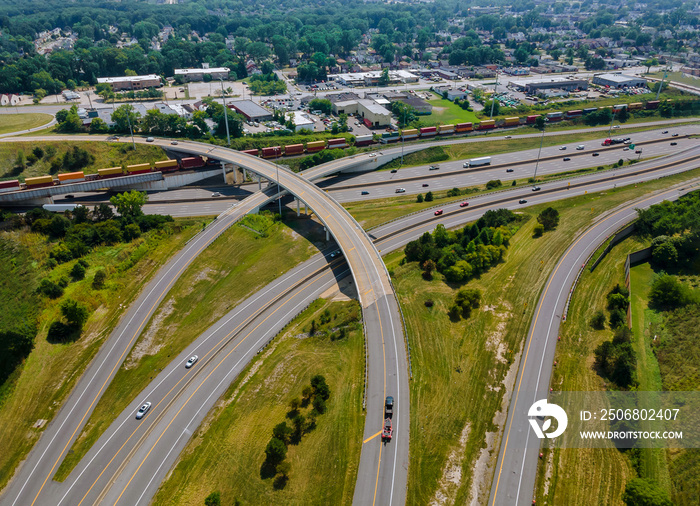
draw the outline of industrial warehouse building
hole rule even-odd
[[[267,121],[272,120],[272,113],[259,105],[250,100],[241,100],[227,103],[228,107],[243,115],[248,121]]]
[[[645,87],[648,83],[645,79],[638,77],[620,74],[607,73],[609,74],[601,74],[593,77],[593,83],[603,86],[608,86],[611,88],[620,89],[630,87]]]
[[[375,86],[380,82],[382,71],[372,71],[368,72],[347,73],[328,75],[328,80],[334,80],[344,85],[361,86]],[[402,70],[388,70],[389,84],[406,83],[413,83],[418,82],[419,78],[414,74],[408,71]]]
[[[527,81],[512,81],[511,83],[517,90],[525,92],[529,94],[536,95],[542,92],[555,89],[569,92],[588,89],[588,81],[584,79],[570,79],[562,77],[549,78]]]
[[[205,75],[210,75],[212,79],[217,80],[222,79],[229,80],[230,69],[226,67],[218,67],[214,68],[204,68],[182,69],[175,69],[174,73],[176,77],[181,75],[185,82],[198,81],[203,81]]]
[[[158,87],[162,86],[162,82],[160,76],[153,74],[152,75],[130,76],[99,78],[97,80],[99,84],[110,84],[113,91],[132,90],[141,90],[153,87]]]
[[[334,114],[354,114],[364,119],[373,127],[379,127],[391,124],[391,112],[375,101],[370,99],[357,99],[344,100],[333,102],[332,106]]]

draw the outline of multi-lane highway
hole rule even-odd
[[[91,489],[89,494],[95,493],[102,497],[115,498],[120,485],[128,484],[128,490],[121,499],[126,504],[131,504],[132,500],[136,500],[140,497],[146,501],[159,482],[159,477],[154,475],[146,477],[142,470],[152,468],[151,464],[142,464],[150,458],[161,463],[156,467],[165,473],[169,467],[166,461],[172,461],[178,453],[178,445],[184,445],[192,428],[196,426],[198,416],[204,416],[207,409],[200,396],[207,394],[205,398],[216,400],[216,388],[212,388],[213,380],[199,383],[199,379],[183,379],[187,376],[182,373],[181,378],[177,377],[177,372],[173,372],[173,379],[178,378],[186,388],[198,388],[197,395],[191,397],[185,394],[190,391],[182,388],[176,388],[176,393],[170,393],[174,397],[169,401],[167,397],[163,397],[161,406],[166,405],[163,409],[163,413],[168,412],[160,417],[154,407],[144,421],[148,421],[151,416],[153,425],[144,426],[144,430],[134,435],[131,440],[133,447],[125,446],[123,452],[114,452],[107,461],[101,461],[104,457],[97,457],[93,460],[86,460],[81,463],[82,468],[87,469],[91,472],[96,469],[106,470],[100,479],[108,479],[107,483],[102,485],[98,484]],[[397,467],[396,462],[403,459],[404,451],[407,464],[408,442],[408,402],[403,402],[398,406],[405,409],[406,413],[398,413],[399,418],[405,426],[400,433],[405,435],[405,441],[396,440],[386,447],[382,447],[378,444],[379,451],[372,455],[368,465],[366,456],[371,454],[364,448],[370,448],[374,442],[378,442],[379,438],[371,439],[364,447],[360,474],[358,484],[363,480],[369,480],[375,486],[371,487],[371,500],[367,493],[358,496],[356,491],[356,503],[365,504],[365,500],[379,504],[386,504],[391,501],[404,503],[405,495],[405,468]],[[448,210],[440,220],[448,226],[455,226],[460,223],[474,219],[489,206],[493,206],[497,202],[498,207],[518,207],[517,200],[520,195],[528,195],[527,190],[519,190],[514,192],[505,192],[501,194],[487,196],[472,200],[472,208],[464,212],[460,212],[455,204],[455,210]],[[433,228],[438,221],[433,218],[431,210],[421,214],[414,215],[404,220],[399,220],[386,227],[386,233],[392,233],[391,241],[394,241],[394,248],[422,233],[421,227]],[[652,173],[650,172],[640,176],[632,176],[628,179],[623,179],[623,172],[635,172],[639,170],[646,170],[651,167],[663,165],[657,160],[650,162],[646,162],[617,173],[615,181],[619,184],[627,184],[632,181],[648,179],[662,173],[674,172],[687,169],[693,162],[688,162],[684,167],[682,160],[692,158],[696,153],[679,153],[667,168]],[[583,186],[574,186],[570,187],[565,184],[557,183],[562,186],[556,187],[554,182],[543,186],[542,193],[529,195],[531,202],[541,202],[547,199],[555,200],[563,195],[571,195],[585,191]],[[90,482],[86,479],[73,478],[79,476],[81,468],[79,466],[66,483],[66,487],[73,481],[79,483],[68,490],[67,504],[73,504],[73,497],[78,497],[80,490],[86,491],[85,484]],[[215,362],[212,358],[211,362],[202,362],[198,377],[205,377],[204,372],[210,370]],[[616,182],[608,181],[587,188],[588,191],[608,187]],[[387,390],[384,388],[381,396],[375,394],[377,406],[381,409],[384,394]],[[244,360],[239,364],[242,368],[246,356],[242,355],[243,351],[239,346],[238,355],[232,354],[239,360]],[[111,441],[118,440],[117,432],[110,432],[116,426],[112,426],[103,438],[113,435]],[[382,250],[386,251],[392,247],[388,239],[381,243]],[[593,175],[577,178],[577,182],[584,182],[586,177],[593,181],[598,175]],[[185,421],[190,420],[183,428],[178,421],[180,414],[184,415]],[[393,470],[386,472],[392,466],[378,465],[383,462],[379,459],[384,459],[385,464],[388,459],[393,465]],[[420,225],[411,232],[405,229],[412,222]],[[379,485],[388,482],[394,481],[394,486],[388,488]],[[363,469],[373,469],[374,472],[364,473],[372,476],[363,476]],[[396,478],[400,478],[403,473],[404,478],[403,483],[399,483],[397,488]],[[378,229],[372,232],[377,237],[385,232]],[[99,442],[91,451],[90,455],[101,448]],[[219,379],[214,370],[208,378]],[[380,310],[376,314],[376,320],[382,319],[382,314]],[[133,411],[126,410],[124,416],[133,416]],[[140,397],[134,401],[134,407],[144,399]],[[48,486],[52,492],[50,497],[56,497],[53,492],[58,492],[52,489],[53,484]],[[129,476],[129,472],[138,468],[139,472]],[[132,491],[141,490],[136,496],[131,496]],[[114,425],[121,423],[126,425],[120,417]],[[366,439],[374,435],[366,430]],[[64,408],[52,425],[54,425],[66,408]],[[258,343],[250,336],[249,343]],[[36,448],[30,457],[30,461],[37,452]],[[368,410],[368,427],[370,424],[370,411]],[[174,361],[173,370],[177,369],[178,364]],[[188,349],[184,356],[189,354],[193,351]],[[373,402],[370,395],[368,407]],[[4,502],[9,495],[6,493],[3,498]],[[171,417],[171,413],[176,413],[179,415]],[[404,344],[394,341],[397,346]],[[185,399],[192,399],[186,404]],[[61,496],[66,493],[63,488]],[[153,434],[161,434],[157,438]],[[105,503],[111,503],[111,499],[109,501],[105,500]],[[87,476],[88,470],[82,475]],[[16,485],[16,479],[11,486]],[[194,401],[196,406],[190,405]],[[102,469],[98,466],[102,462]],[[391,462],[392,455],[393,450],[393,462]],[[222,366],[224,371],[227,366]],[[381,419],[376,423],[381,424]],[[398,493],[393,493],[395,488]],[[101,495],[104,490],[106,495]],[[39,442],[39,446],[45,438]],[[168,448],[168,442],[172,443]],[[105,449],[105,455],[109,454]],[[217,357],[222,355],[218,352]],[[387,347],[383,346],[385,352]],[[405,363],[403,369],[405,374]],[[190,378],[198,375],[194,374]],[[112,460],[111,464],[107,463]],[[70,397],[74,397],[75,393]],[[90,499],[86,503],[90,503]]]

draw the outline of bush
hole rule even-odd
[[[102,269],[99,269],[95,274],[93,278],[92,286],[96,289],[100,289],[103,288],[106,280],[107,276],[106,272]]]
[[[47,296],[52,299],[60,298],[63,294],[63,288],[62,288],[52,281],[44,277],[41,281],[37,291],[42,294]]]
[[[598,310],[593,316],[590,323],[594,329],[601,330],[605,328],[605,324],[606,318],[604,313],[602,310]]]
[[[500,180],[496,179],[497,180],[491,180],[486,183],[486,189],[489,190],[495,188],[501,187],[502,186],[502,182]]]
[[[70,272],[71,277],[75,280],[80,280],[84,279],[86,270],[84,266],[80,263],[76,263],[73,267]]]
[[[418,194],[417,199],[417,203],[421,203],[425,200],[424,199],[422,194]]]
[[[666,274],[662,274],[653,281],[650,293],[650,306],[665,310],[681,307],[690,304],[696,298],[689,288],[681,283],[676,276]]]
[[[141,236],[141,231],[138,225],[134,223],[132,223],[125,226],[122,234],[125,241],[131,241]]]
[[[221,506],[221,495],[219,491],[215,491],[217,492],[212,492],[210,495],[205,498],[204,503],[205,506]]]
[[[615,329],[620,327],[626,324],[626,311],[622,309],[615,309],[610,312],[609,324],[611,328]]]
[[[280,462],[285,459],[287,452],[286,446],[282,440],[273,437],[269,442],[265,450],[266,457],[266,461],[271,464],[276,466]]]
[[[425,197],[425,201],[427,202],[431,202],[435,199],[434,198],[432,191],[430,191],[426,193]]]
[[[543,225],[541,224],[536,224],[534,228],[534,237],[541,237],[543,234],[545,229]]]

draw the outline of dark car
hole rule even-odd
[[[334,258],[340,255],[341,255],[341,250],[337,250],[333,252],[330,255],[331,258]]]
[[[387,396],[385,400],[385,416],[390,419],[393,415],[394,405],[394,400],[392,396]]]
[[[75,198],[74,195],[70,194],[68,194],[63,197],[66,199],[73,199]]]
[[[397,169],[393,169],[392,168],[391,173],[397,173],[398,171]]]
[[[524,199],[520,199],[519,202],[521,204],[527,203],[527,200]]]
[[[510,173],[514,172],[514,169],[510,168],[508,169],[506,169],[507,174],[508,173]]]
[[[672,137],[678,137],[679,135],[678,133],[674,133],[673,135],[672,133]]]
[[[422,187],[429,187],[429,184],[428,183],[424,183],[423,182]]]
[[[592,156],[596,157],[600,155],[599,154],[598,152],[594,152],[593,154],[592,152]]]
[[[667,134],[668,132],[668,130],[664,130],[663,132],[662,130],[662,134]]]
[[[361,195],[368,195],[369,193],[369,191],[361,191]]]
[[[539,191],[541,188],[538,186],[534,186],[532,189],[532,191]]]
[[[672,146],[676,146],[677,144],[677,142],[671,142],[670,145]]]
[[[572,159],[569,157],[565,157],[564,156],[563,161],[569,161]]]

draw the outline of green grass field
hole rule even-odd
[[[0,118],[3,118],[0,122],[0,134],[25,131],[26,130],[44,125],[50,122],[52,118],[51,115],[40,113],[23,113],[21,114],[3,114]]]
[[[691,86],[700,87],[700,78],[689,75],[684,74],[680,72],[669,72],[666,78],[666,82],[671,81],[677,82]],[[659,79],[663,78],[665,72],[656,72],[648,74],[648,75]]]
[[[419,119],[426,125],[444,125],[461,123],[466,122],[477,122],[480,120],[473,111],[464,110],[460,107],[447,99],[435,98],[428,101],[433,106],[432,113],[428,116],[420,116]]]
[[[131,242],[108,247],[98,247],[84,257],[90,265],[84,280],[70,283],[65,290],[65,295],[86,304],[92,312],[80,339],[73,343],[52,344],[46,340],[48,325],[57,317],[59,298],[55,301],[42,300],[37,306],[39,331],[35,339],[35,347],[24,362],[3,386],[0,404],[0,444],[4,451],[0,455],[0,488],[7,484],[16,467],[27,455],[45,427],[32,428],[39,420],[50,421],[61,406],[83,371],[131,301],[156,270],[200,230],[203,219],[177,220],[172,229],[172,233],[155,231]],[[45,265],[51,245],[40,235],[23,231],[1,232],[3,242],[20,245],[26,253],[28,262],[38,277],[50,276],[53,280],[67,275],[75,261],[60,265],[49,272]],[[91,289],[93,274],[100,268],[105,269],[109,276],[105,288],[98,290]],[[30,282],[16,291],[12,298],[28,297],[25,291],[33,289]],[[11,264],[2,264],[3,279],[12,276]],[[125,268],[136,258],[141,258],[130,269]]]
[[[238,377],[186,446],[178,463],[153,499],[154,505],[202,505],[204,497],[217,490],[221,492],[222,504],[232,505],[237,498],[244,504],[333,505],[351,505],[360,454],[364,416],[361,407],[364,358],[362,330],[358,323],[351,324],[348,337],[333,341],[327,336],[307,337],[311,320],[318,322],[326,309],[330,311],[331,323],[319,327],[321,331],[332,329],[353,315],[359,316],[359,306],[356,301],[334,302],[319,299],[291,323]],[[290,479],[283,490],[274,490],[271,479],[261,479],[260,472],[265,447],[271,436],[273,427],[285,419],[291,399],[300,396],[301,390],[315,373],[324,375],[331,391],[327,412],[317,418],[315,429],[303,437],[299,445],[289,445],[287,460],[291,465]]]
[[[62,482],[113,420],[113,413],[122,411],[135,396],[152,381],[156,371],[162,370],[183,350],[213,324],[245,298],[274,280],[285,272],[319,251],[311,242],[281,223],[274,223],[271,218],[258,215],[245,218],[243,223],[264,232],[262,236],[240,225],[233,226],[201,253],[181,276],[157,310],[96,406],[83,431],[79,436],[58,470],[55,479]]]
[[[60,159],[66,152],[76,146],[87,151],[94,156],[94,162],[81,169],[87,174],[96,173],[98,169],[119,166],[124,166],[138,163],[153,162],[168,159],[163,150],[159,147],[137,144],[135,152],[130,145],[122,143],[86,142],[47,141],[45,142],[0,142],[0,179],[20,179],[22,182],[25,178],[51,174],[50,168],[53,160]],[[32,163],[28,159],[36,146],[42,148],[44,155]],[[24,166],[18,165],[18,155],[20,151],[25,161]],[[69,169],[61,169],[60,172],[69,172]]]

